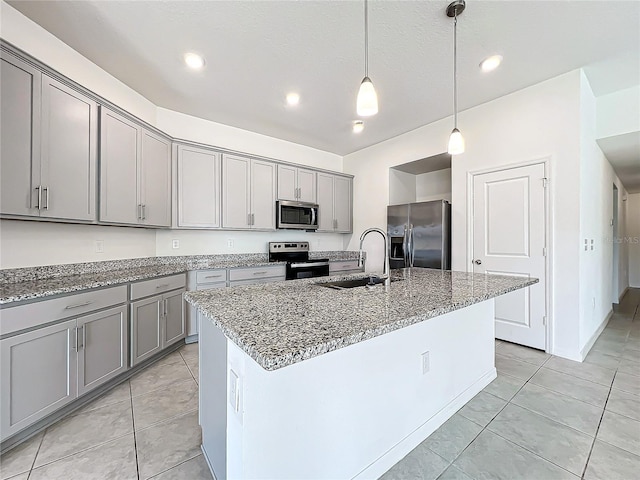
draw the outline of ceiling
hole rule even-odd
[[[66,1],[11,1],[7,2],[126,84],[159,106],[342,155],[393,137],[452,114],[452,20],[444,15],[448,1],[371,1],[369,7],[369,73],[379,94],[380,114],[365,120],[365,131],[357,135],[351,132],[357,91],[363,75],[363,3],[359,1]],[[470,0],[458,23],[459,57],[459,108],[466,109],[577,68],[584,67],[596,96],[640,84],[640,2],[594,1],[492,1]],[[196,51],[206,58],[206,68],[199,72],[188,71],[182,59],[185,52]],[[489,74],[482,74],[477,64],[484,58],[497,52],[505,57],[502,67]],[[300,93],[300,105],[295,108],[285,106],[285,94],[291,91]]]

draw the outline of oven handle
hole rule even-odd
[[[292,263],[290,264],[290,268],[299,268],[312,267],[325,266],[329,266],[329,262],[308,262],[306,263]]]

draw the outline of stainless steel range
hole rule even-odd
[[[287,262],[286,269],[286,280],[326,276],[329,275],[329,259],[309,259],[309,242],[269,242],[269,262],[282,261]]]

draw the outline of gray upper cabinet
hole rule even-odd
[[[41,419],[75,399],[77,394],[76,320],[71,320],[54,325],[4,339],[0,343],[0,437],[4,439]]]
[[[179,145],[177,151],[177,226],[189,228],[215,228],[220,227],[220,153],[188,146]]]
[[[278,165],[277,171],[278,181],[277,197],[281,200],[288,200],[316,203],[316,172],[311,170],[296,167],[289,165]]]
[[[88,391],[104,383],[128,369],[128,332],[127,309],[124,305],[106,311],[82,317],[77,320],[78,342],[78,395],[82,395]]]
[[[100,222],[165,227],[171,226],[171,148],[170,141],[143,128],[136,123],[102,106],[100,134],[101,143],[100,156]]]
[[[276,173],[276,163],[228,155],[223,155],[222,166],[223,183],[222,190],[223,215],[222,224],[224,228],[235,229],[275,229]]]
[[[2,115],[1,150],[1,195],[0,202],[2,215],[17,215],[86,222],[96,221],[97,107],[95,102],[77,91],[41,73],[29,65],[8,54],[3,52],[1,74]]]
[[[343,233],[350,233],[352,230],[352,178],[318,172],[317,178],[317,202],[319,206],[319,227],[317,231]]]
[[[40,143],[41,73],[26,63],[2,51],[1,58],[0,79],[0,212],[4,215],[39,215],[37,204],[37,189],[40,179]]]
[[[140,208],[138,204],[138,162],[140,135],[140,127],[127,119],[101,106],[100,145],[100,221],[112,223],[133,224],[138,223],[140,215]]]
[[[91,221],[96,219],[96,176],[97,154],[97,104],[85,96],[53,79],[43,74],[42,85],[41,168],[42,205],[40,209],[41,217]]]

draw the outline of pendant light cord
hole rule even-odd
[[[454,127],[457,128],[457,116],[458,112],[457,97],[457,8],[454,15]]]
[[[365,25],[365,77],[368,77],[368,1],[364,0],[365,8],[365,13],[364,17]]]

